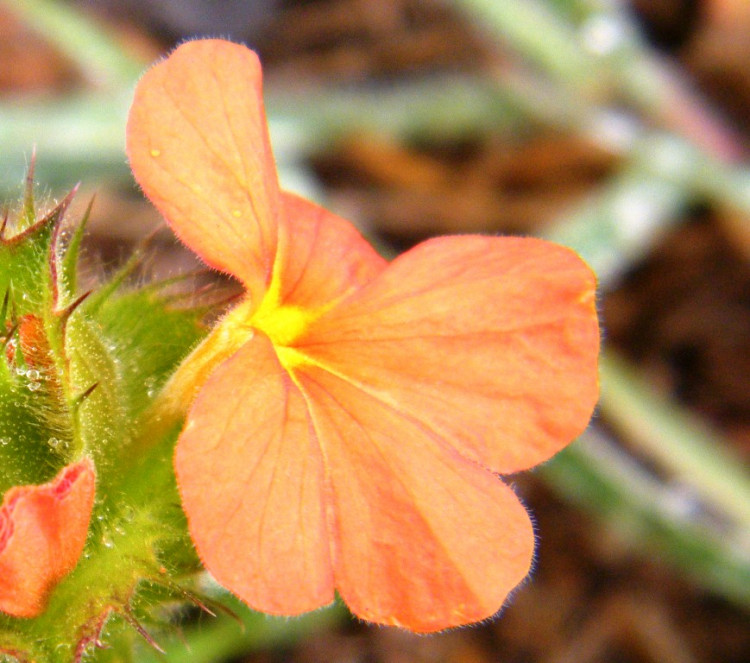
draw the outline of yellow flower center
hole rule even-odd
[[[300,337],[314,319],[318,317],[319,311],[305,309],[295,306],[279,306],[275,308],[261,306],[249,322],[253,327],[265,333],[274,345],[280,362],[288,371],[306,362],[307,358],[303,353],[291,347],[295,340]]]
[[[280,362],[288,371],[311,360],[306,355],[293,347],[295,342],[317,318],[332,306],[333,302],[326,306],[314,308],[305,308],[293,305],[285,305],[281,303],[280,281],[275,273],[268,290],[259,307],[241,323],[242,327],[261,331],[267,335],[273,344]]]
[[[301,335],[310,321],[310,312],[300,307],[281,304],[280,280],[275,269],[269,288],[259,306],[252,314],[247,322],[248,325],[265,333],[276,347],[289,345]]]
[[[299,338],[309,325],[318,315],[316,311],[303,309],[297,306],[281,306],[267,303],[270,299],[266,297],[257,311],[252,315],[246,324],[265,333],[276,347],[290,347],[298,337]]]
[[[273,345],[281,365],[288,371],[305,364],[316,363],[314,359],[293,346],[314,321],[333,306],[336,301],[314,308],[304,308],[299,306],[281,304],[280,279],[274,274],[266,294],[258,307],[248,298],[225,315],[204,340],[181,365],[164,390],[165,397],[168,401],[164,407],[175,412],[186,409],[194,397],[198,387],[205,382],[216,367],[235,353],[259,331],[267,335]]]

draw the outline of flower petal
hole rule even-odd
[[[368,621],[401,626],[417,632],[429,632],[485,619],[498,611],[509,593],[528,573],[535,541],[529,517],[513,492],[490,472],[459,456],[445,441],[406,414],[318,367],[308,366],[298,371],[298,379],[310,402],[315,428],[320,440],[331,485],[334,526],[336,587],[353,613]]]
[[[267,337],[260,333],[214,371],[195,399],[178,442],[175,459],[177,478],[190,532],[201,560],[217,581],[255,609],[271,613],[294,614],[320,607],[333,600],[333,580],[325,519],[322,457],[314,440],[304,399],[288,375],[281,367]]]
[[[202,40],[184,43],[166,60],[149,70],[138,83],[127,127],[127,150],[132,170],[143,191],[166,218],[175,233],[209,265],[241,279],[253,296],[260,297],[269,281],[276,251],[278,218],[280,210],[279,190],[262,101],[260,65],[256,55],[246,47],[219,40]]]
[[[368,283],[388,265],[387,261],[379,255],[350,222],[311,202],[292,194],[284,192],[282,196],[287,222],[283,236],[283,247],[284,265],[282,269],[280,303],[312,309],[328,305]]]
[[[595,305],[595,277],[574,252],[539,239],[465,237],[431,239],[396,259],[379,277],[314,322],[294,346],[312,361],[357,384],[384,403],[397,405],[400,411],[440,437],[450,440],[462,455],[504,474],[528,468],[550,457],[584,430],[598,396],[597,362],[599,335]]]
[[[92,462],[86,459],[66,467],[49,483],[37,486],[20,486],[8,490],[0,507],[0,611],[18,617],[33,617],[43,613],[50,590],[77,565],[86,540],[95,491],[95,474]]]

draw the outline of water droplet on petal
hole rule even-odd
[[[54,437],[50,437],[47,442],[52,449],[56,451],[64,451],[67,447],[67,442],[62,439]]]
[[[144,380],[144,386],[146,389],[146,393],[149,398],[153,397],[155,393],[155,389],[156,379],[153,375]]]

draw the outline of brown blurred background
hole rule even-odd
[[[429,637],[348,622],[298,641],[249,653],[240,660],[258,663],[483,662],[532,663],[741,663],[750,659],[749,615],[740,605],[698,586],[675,566],[635,546],[596,517],[564,500],[533,472],[514,484],[535,515],[539,536],[536,570],[501,616],[487,624]],[[338,137],[311,151],[305,159],[329,206],[356,221],[391,252],[437,233],[536,233],[615,177],[623,165],[623,154],[560,123],[544,122],[540,115],[441,136],[384,134],[367,130]],[[136,56],[149,62],[189,35],[213,35],[245,41],[261,52],[269,87],[392,85],[430,75],[492,75],[518,60],[510,45],[496,43],[451,6],[437,0],[225,0],[79,0],[75,3]],[[607,343],[631,361],[660,393],[672,395],[720,432],[745,462],[750,452],[750,221],[738,211],[698,197],[682,207],[680,217],[646,253],[630,260],[615,286],[602,295],[601,308]],[[743,161],[750,136],[750,4],[741,0],[634,0],[628,10],[656,56],[674,70],[711,118],[697,136],[726,161]],[[0,98],[56,96],[89,85],[62,52],[5,8],[0,7]],[[126,180],[110,184],[100,183],[88,254],[105,267],[127,255],[128,248],[159,222]],[[186,268],[185,256],[166,233],[159,235],[163,273]]]

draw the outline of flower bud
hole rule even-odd
[[[35,617],[44,611],[49,593],[59,581],[76,567],[86,541],[95,492],[95,473],[93,464],[88,458],[64,467],[51,482],[41,485],[16,486],[7,491],[0,507],[0,611],[16,617]]]

